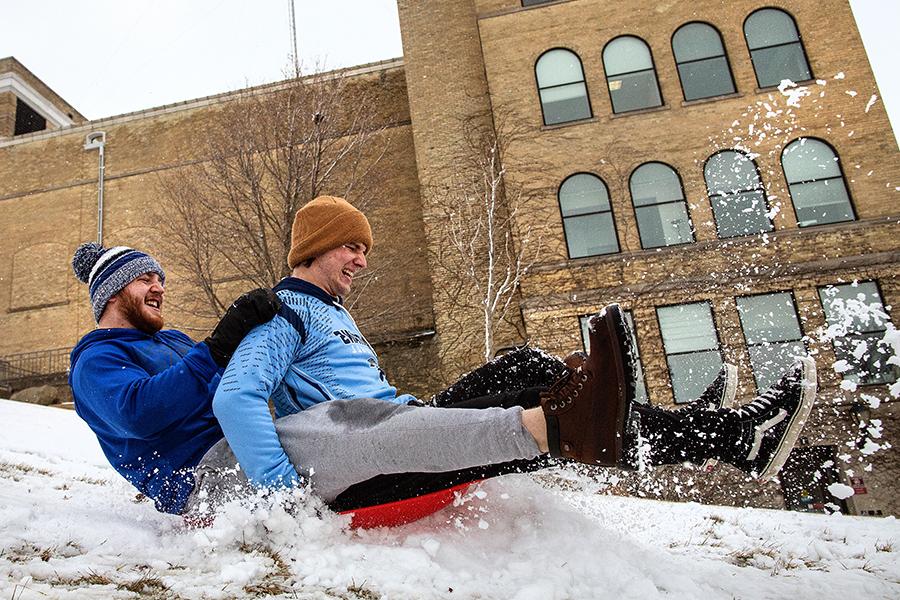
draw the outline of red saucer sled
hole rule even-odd
[[[435,513],[454,501],[457,494],[464,494],[468,487],[482,480],[475,480],[419,496],[392,502],[344,511],[338,514],[351,515],[351,522],[350,527],[354,529],[368,529],[380,527],[393,527],[413,522]],[[213,524],[214,517],[210,515],[197,516],[193,515],[183,515],[184,526],[190,529],[207,528]]]
[[[471,481],[419,496],[392,502],[340,512],[344,515],[352,515],[350,527],[356,529],[367,529],[379,527],[393,527],[413,522],[435,513],[454,501],[457,494],[463,494],[470,486],[479,481]]]

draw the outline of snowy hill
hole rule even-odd
[[[347,519],[327,512],[310,499],[291,517],[277,506],[252,510],[237,504],[228,507],[208,530],[186,530],[179,518],[158,514],[108,467],[92,434],[73,412],[0,400],[0,598],[14,600],[57,598],[381,598],[580,599],[719,598],[868,599],[900,597],[900,524],[895,520],[668,503],[602,495],[598,483],[563,470],[556,474],[566,480],[565,490],[551,488],[530,476],[510,476],[491,481],[453,506],[426,520],[396,529],[356,532],[346,530]]]

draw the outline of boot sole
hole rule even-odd
[[[800,405],[792,417],[785,434],[771,460],[758,479],[762,482],[766,482],[778,474],[786,461],[808,419],[816,396],[817,384],[816,368],[814,360],[808,356],[798,358],[803,365],[803,375]]]
[[[591,318],[590,324],[591,330],[600,332],[602,327],[608,336],[614,340],[619,351],[614,358],[619,382],[623,382],[624,390],[617,386],[616,424],[617,428],[613,444],[600,444],[605,447],[612,446],[614,454],[609,460],[598,459],[598,464],[611,467],[623,467],[628,466],[624,458],[624,435],[631,425],[631,408],[636,392],[636,364],[634,343],[623,312],[618,304],[611,304],[598,314]]]

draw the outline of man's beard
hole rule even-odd
[[[164,321],[161,315],[148,314],[144,310],[144,299],[125,294],[120,295],[122,304],[121,308],[124,316],[133,327],[147,334],[152,335],[159,331],[164,325]]]

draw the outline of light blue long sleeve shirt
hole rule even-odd
[[[278,418],[295,413],[319,403],[337,399],[374,398],[404,404],[416,399],[409,395],[397,396],[397,390],[388,383],[373,349],[359,331],[349,312],[334,298],[313,284],[296,278],[286,278],[275,289],[285,308],[272,320],[253,329],[239,345],[223,375],[213,401],[213,411],[233,451],[249,480],[257,486],[290,486],[299,481],[296,465],[292,465],[279,440],[266,403],[271,396]]]

